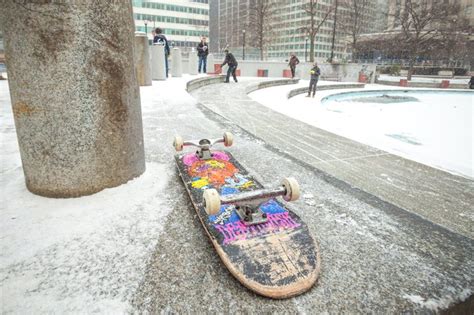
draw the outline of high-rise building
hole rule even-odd
[[[152,39],[151,30],[159,26],[173,46],[182,47],[196,47],[200,41],[202,36],[209,37],[209,7],[208,0],[133,0],[133,6],[134,18],[137,31],[146,32],[150,40]]]
[[[374,32],[378,33],[386,30],[388,25],[388,16],[389,4],[387,0],[377,0],[376,6],[377,8],[375,15]]]
[[[255,1],[245,0],[210,0],[210,9],[213,13],[210,17],[210,31],[213,42],[210,48],[212,52],[218,52],[227,46],[234,50],[236,54],[240,56],[244,43],[243,38],[245,29],[245,46],[246,56],[259,58],[258,47],[249,12],[255,9]],[[309,59],[310,43],[308,36],[303,29],[310,21],[310,17],[304,9],[310,0],[293,0],[289,1],[279,0],[273,0],[272,16],[270,20],[271,37],[265,45],[266,49],[265,54],[269,59],[286,59],[292,51],[302,60]],[[322,22],[326,12],[332,10],[327,18],[321,25],[314,44],[315,58],[325,60],[331,56],[333,35],[334,11],[336,4],[338,5],[335,42],[334,47],[334,57],[340,60],[346,58],[348,54],[347,47],[347,32],[341,26],[349,9],[342,4],[347,1],[339,0],[318,0],[317,5],[316,24]],[[359,32],[374,32],[376,4],[377,0],[364,0],[368,4],[360,17],[364,26]]]
[[[249,14],[251,2],[255,2],[248,0],[209,0],[210,13],[210,34],[211,40],[210,51],[215,53],[222,52],[223,49],[228,48],[235,50],[239,48],[239,52],[243,44],[244,32],[248,26],[249,22]],[[251,34],[247,34],[246,43],[251,43]]]

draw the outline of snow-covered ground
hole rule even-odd
[[[140,88],[146,151],[147,171],[141,176],[121,186],[105,190],[91,196],[71,199],[54,199],[39,197],[28,192],[25,187],[8,90],[7,81],[0,82],[0,313],[32,314],[43,313],[107,313],[116,314],[136,311],[130,303],[144,279],[148,276],[149,283],[157,283],[163,279],[150,277],[148,268],[151,257],[157,253],[156,246],[165,240],[165,223],[176,203],[170,196],[169,180],[175,186],[171,144],[162,144],[175,133],[190,137],[196,122],[205,117],[195,106],[196,101],[184,91],[186,81],[197,77],[186,77],[162,82],[153,82],[153,86]],[[369,244],[364,255],[368,265],[361,259],[357,264],[366,266],[372,264],[371,255],[380,252],[380,246],[376,241],[379,236],[383,247],[388,244],[392,255],[410,254],[402,266],[432,272],[432,263],[426,267],[424,258],[406,250],[385,237],[395,229],[399,235],[413,235],[411,226],[407,227],[410,233],[406,233],[400,223],[377,209],[362,205],[363,201],[352,199],[347,204],[340,190],[331,186],[315,185],[306,184],[331,193],[322,193],[317,206],[308,209],[308,222],[318,222],[310,226],[315,232],[325,216],[326,227],[319,229],[326,261],[335,261],[351,267],[355,256],[351,250]],[[296,85],[278,87],[269,97],[269,89],[262,91],[268,100],[283,108],[294,107],[293,112],[303,112],[309,107],[321,107],[318,100],[298,97],[286,102],[287,90],[308,85],[306,80]],[[338,287],[334,281],[335,264],[327,264],[332,266],[326,274],[326,286],[305,295],[295,302],[302,313],[312,308],[311,303],[317,303],[331,297],[331,287]],[[174,313],[173,305],[178,298],[183,305],[183,296],[202,302],[202,297],[196,289],[187,294],[192,282],[185,284],[173,280],[169,286],[184,286],[181,295],[163,300],[153,285],[151,290],[159,295],[154,304],[171,303],[165,307]],[[402,300],[410,300],[416,304],[425,304],[432,310],[446,306],[454,300],[425,300],[424,292],[415,290],[413,294],[409,290]],[[284,301],[273,301],[256,298],[251,302],[263,303],[269,312],[284,311]],[[226,312],[234,307],[241,298],[216,299],[216,305],[222,304],[223,308],[208,308],[209,312],[216,310]],[[195,283],[213,278],[217,269],[205,266],[209,272],[192,279]],[[369,279],[382,279],[386,271],[380,270],[380,274],[362,281],[372,287],[376,284]],[[336,115],[329,122],[335,123],[341,113],[319,109],[321,115],[327,114]],[[210,300],[223,293],[206,286]],[[379,292],[385,291],[385,287],[378,291],[371,288],[372,299],[377,301]],[[314,201],[312,193],[303,195],[307,205]],[[327,233],[341,228],[348,234],[341,238],[341,233]],[[156,296],[146,291],[144,303]],[[345,299],[339,299],[342,309],[348,309]],[[462,300],[472,292],[466,289],[462,294]],[[374,110],[368,107],[367,113],[375,116]],[[234,298],[235,291],[228,290],[228,295]],[[403,246],[414,246],[402,239]],[[448,287],[455,294],[459,294],[456,288]],[[350,214],[353,209],[356,214],[354,221]],[[199,269],[187,268],[190,274]],[[197,232],[195,238],[206,237]],[[365,307],[367,302],[362,300],[359,304]],[[176,246],[187,247],[182,241]],[[433,277],[435,282],[441,282],[438,277]],[[175,255],[175,247],[169,250]],[[414,273],[426,275],[426,271]],[[195,258],[178,257],[183,260]],[[364,124],[359,129],[368,129]],[[374,307],[381,304],[371,302]],[[334,204],[336,211],[329,208]],[[324,182],[317,178],[311,180]]]
[[[474,149],[473,123],[474,119],[474,93],[469,91],[457,92],[425,92],[405,95],[412,98],[402,102],[389,102],[385,99],[363,94],[352,94],[350,99],[331,98],[324,100],[327,96],[352,91],[343,90],[319,91],[314,99],[299,95],[288,100],[285,95],[294,87],[286,86],[264,89],[251,93],[250,97],[264,105],[293,118],[334,133],[415,161],[470,178],[474,178],[474,167],[473,163]],[[385,90],[400,91],[400,88],[375,85],[367,85],[364,91],[373,90]],[[301,81],[298,86],[306,85],[309,81]]]
[[[1,193],[0,208],[0,313],[32,314],[37,313],[91,313],[95,312],[116,314],[127,312],[130,300],[145,272],[146,265],[156,246],[166,218],[172,208],[165,187],[172,169],[148,154],[145,174],[118,187],[104,190],[96,194],[79,198],[63,199],[42,198],[26,190],[12,113],[7,81],[0,81],[0,189]],[[195,101],[184,90],[186,79],[159,83],[169,92],[164,96],[156,86],[143,88],[141,94],[144,128],[159,128],[162,123],[155,120],[153,112],[162,100],[173,107]],[[147,137],[145,144],[153,145],[154,137]]]

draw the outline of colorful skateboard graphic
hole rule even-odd
[[[280,187],[273,189],[266,189],[259,183],[226,151],[210,151],[211,145],[222,142],[229,147],[232,143],[232,136],[227,132],[223,139],[183,142],[179,136],[175,140],[175,148],[179,151],[186,145],[199,146],[200,152],[180,154],[175,156],[179,173],[185,185],[197,213],[217,252],[228,269],[242,284],[259,294],[274,298],[286,298],[300,294],[308,290],[316,282],[320,268],[319,249],[309,233],[308,229],[298,216],[289,210],[279,201],[274,198],[280,195],[286,200],[292,200],[299,195],[298,187],[296,181],[289,179]]]

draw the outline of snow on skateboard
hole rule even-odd
[[[194,146],[199,149],[194,153],[177,154],[175,158],[178,170],[199,218],[220,258],[231,273],[244,285],[258,294],[273,298],[286,298],[300,294],[310,289],[317,280],[320,269],[320,259],[319,248],[311,236],[307,227],[301,219],[276,198],[281,195],[286,202],[296,200],[299,196],[299,187],[297,181],[291,178],[285,179],[280,187],[266,189],[248,173],[246,169],[227,151],[211,151],[211,147],[219,142],[227,146],[232,146],[233,136],[226,132],[222,138],[185,141],[179,136],[175,137],[174,146],[177,151],[182,151],[184,146]]]

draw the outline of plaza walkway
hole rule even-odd
[[[449,211],[472,204],[472,183],[439,172],[432,175],[426,167],[394,157],[380,151],[305,125],[258,105],[242,92],[258,81],[244,78],[239,84],[218,84],[195,90],[192,96],[184,91],[188,77],[153,83],[153,87],[142,87],[141,92],[147,171],[142,177],[122,186],[88,197],[63,202],[32,196],[24,187],[10,104],[5,82],[0,82],[1,91],[7,93],[0,98],[2,126],[2,188],[12,197],[2,212],[2,245],[0,277],[2,281],[2,313],[68,312],[157,313],[370,313],[439,312],[453,307],[472,296],[474,273],[474,243],[472,232],[457,223],[450,226],[449,222],[414,211],[416,198],[409,202],[410,194],[421,197],[419,209],[429,212],[429,207],[449,207],[440,200],[452,194],[463,196]],[[220,261],[199,222],[174,166],[172,140],[177,133],[185,138],[219,137],[223,131],[232,131],[236,144],[229,149],[237,159],[264,184],[275,185],[284,177],[293,176],[300,182],[303,197],[292,205],[295,212],[305,221],[321,248],[322,270],[318,284],[306,294],[286,300],[272,300],[255,295],[237,282]],[[379,176],[383,172],[395,178],[413,178],[405,188],[399,183],[389,189]],[[423,193],[428,184],[433,186],[432,203]],[[91,204],[95,207],[79,216],[74,213]],[[427,176],[429,183],[420,183],[419,176]],[[451,189],[439,196],[444,187]],[[28,200],[27,204],[15,200]]]

